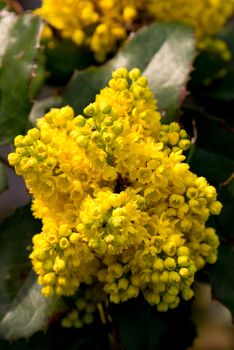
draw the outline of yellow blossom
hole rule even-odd
[[[119,42],[126,38],[127,34],[127,27],[134,21],[137,16],[139,6],[143,0],[56,0],[42,0],[42,7],[36,10],[35,13],[40,15],[54,28],[60,31],[63,37],[71,39],[78,45],[87,45],[95,54],[97,60],[102,61],[106,58],[107,54],[113,52],[116,48]],[[44,33],[47,35],[48,30]]]
[[[136,23],[149,22],[155,21],[162,22],[176,21],[190,25],[194,28],[198,41],[198,47],[203,50],[208,50],[212,52],[219,53],[226,60],[230,60],[230,53],[225,43],[218,39],[211,38],[211,36],[220,30],[234,13],[234,0],[228,0],[148,0],[52,0],[42,0],[42,6],[34,12],[39,15],[49,24],[44,31],[44,38],[49,40],[48,47],[54,47],[53,39],[51,40],[52,33],[50,27],[54,28],[61,33],[62,37],[70,39],[77,45],[85,45],[93,51],[98,61],[104,61],[108,55],[116,50],[119,44],[125,39]],[[168,136],[168,140],[172,145],[177,142],[178,135],[171,133]],[[140,94],[141,89],[137,86],[135,93]],[[188,147],[183,140],[184,147]]]
[[[15,167],[17,174],[22,175],[33,198],[32,208],[34,215],[42,220],[43,225],[42,232],[33,237],[33,250],[30,257],[39,282],[42,286],[42,293],[47,297],[54,295],[74,295],[81,284],[99,289],[106,298],[115,304],[137,297],[141,292],[151,305],[156,305],[159,311],[176,308],[181,297],[186,300],[192,298],[195,272],[204,267],[206,263],[215,263],[219,244],[218,236],[213,228],[206,228],[206,222],[210,215],[218,215],[222,207],[214,187],[209,185],[206,179],[191,172],[183,154],[189,143],[186,132],[176,123],[162,126],[155,98],[140,70],[135,68],[129,72],[123,67],[114,72],[108,86],[97,95],[95,101],[84,109],[84,115],[75,116],[71,107],[67,106],[60,109],[53,109],[37,122],[36,128],[29,130],[26,136],[17,136],[15,140],[16,151],[9,155],[9,162]],[[91,322],[93,318],[92,313],[96,307],[80,298],[76,306],[62,322],[64,327],[80,327]]]
[[[191,1],[183,0],[146,0],[146,5],[149,12],[156,20],[165,22],[172,21],[177,21],[188,24],[194,27],[198,39],[217,33],[234,13],[234,0],[228,0],[224,1],[220,0],[189,0]]]

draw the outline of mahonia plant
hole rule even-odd
[[[219,32],[228,20],[234,13],[234,0],[229,0],[225,1],[219,0],[189,0],[191,1],[183,0],[146,0],[147,6],[147,10],[156,20],[164,22],[171,21],[178,21],[182,23],[187,24],[193,27],[198,41],[198,48],[201,50],[205,50],[219,54],[224,60],[228,60],[231,58],[231,54],[227,45],[224,41],[216,38],[212,38],[211,36]]]
[[[200,49],[208,49],[212,51],[220,52],[226,59],[230,58],[230,53],[225,43],[218,39],[210,40],[210,36],[218,32],[224,25],[234,12],[234,0],[167,0],[59,0],[42,0],[42,7],[36,10],[35,13],[41,15],[47,22],[52,27],[60,31],[62,37],[71,39],[78,45],[87,45],[95,54],[97,61],[104,61],[107,55],[116,50],[118,44],[126,38],[128,33],[141,25],[142,23],[156,21],[160,22],[177,21],[190,25],[194,28]],[[47,28],[44,35],[49,35],[49,28]]]
[[[26,136],[16,136],[15,141],[16,150],[8,156],[10,164],[15,167],[17,174],[23,176],[27,186],[34,199],[32,207],[34,215],[42,220],[43,226],[42,232],[33,236],[33,249],[30,257],[44,296],[49,297],[54,295],[69,296],[75,294],[81,283],[92,286],[98,285],[110,302],[119,303],[137,297],[141,292],[150,305],[156,305],[159,311],[175,308],[182,298],[186,300],[192,298],[194,277],[196,272],[204,267],[206,263],[212,264],[216,262],[219,240],[214,229],[206,226],[206,222],[211,214],[218,215],[223,205],[217,200],[216,188],[208,184],[206,179],[191,172],[183,154],[190,146],[186,131],[174,122],[168,125],[162,125],[155,97],[148,85],[148,81],[137,67],[129,72],[124,67],[114,71],[108,85],[96,97],[95,102],[84,108],[84,115],[75,116],[72,108],[67,106],[60,109],[54,108],[37,122],[37,128],[30,129]],[[66,324],[79,320],[77,310],[62,323]],[[87,323],[92,317],[87,316]]]
[[[79,294],[75,296],[74,300],[70,301],[70,307],[67,311],[65,317],[62,318],[61,323],[62,327],[66,328],[70,328],[72,327],[77,328],[81,328],[85,325],[93,323],[95,316],[96,311],[98,311],[102,321],[104,325],[107,320],[104,312],[103,305],[107,305],[108,301],[104,292],[101,288],[100,283],[95,285],[86,285],[85,288],[79,288],[78,293]]]
[[[78,45],[86,45],[94,52],[97,60],[101,61],[105,60],[107,54],[115,50],[119,42],[126,38],[128,30],[137,16],[139,6],[142,0],[56,0],[43,0],[43,4],[41,8],[37,9],[35,13],[40,15],[54,28],[60,31],[62,36],[73,40]],[[47,27],[45,35],[49,35]]]
[[[234,12],[234,0],[221,1],[223,0],[189,0],[191,1],[183,0],[145,0],[147,9],[157,20],[165,22],[173,20],[178,21],[191,25],[195,28],[196,36],[200,39],[206,36],[209,36],[219,31],[233,14]]]

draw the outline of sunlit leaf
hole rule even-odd
[[[84,107],[94,100],[96,94],[107,84],[111,77],[111,72],[118,67],[125,67],[129,69],[136,67],[140,68],[148,78],[151,89],[155,92],[159,105],[160,109],[167,112],[171,117],[179,107],[186,94],[186,83],[188,79],[194,57],[195,49],[195,42],[194,35],[191,28],[178,24],[174,24],[156,23],[142,29],[130,40],[126,43],[116,56],[106,64],[100,67],[92,67],[85,70],[76,72],[65,90],[63,97],[63,104],[68,104],[75,108],[77,113],[81,113]]]
[[[4,10],[0,12],[0,144],[5,144],[11,141],[17,135],[24,132],[28,116],[32,103],[30,95],[30,89],[35,73],[36,58],[38,54],[38,45],[40,26],[40,19],[29,14],[25,14],[19,17]]]

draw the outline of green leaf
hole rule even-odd
[[[234,24],[232,20],[231,22],[227,24],[219,34],[218,38],[223,40],[227,44],[230,51],[232,55],[232,59],[228,62],[223,60],[218,54],[214,54],[203,52],[199,55],[195,61],[195,69],[192,74],[192,78],[189,84],[189,88],[194,93],[201,98],[207,97],[218,102],[230,102],[234,100]]]
[[[189,345],[191,345],[195,336],[194,326],[191,319],[191,303],[181,301],[179,305],[176,309],[167,311],[166,313],[158,312],[156,308],[149,305],[146,301],[139,297],[135,300],[130,300],[124,303],[113,306],[111,314],[116,329],[114,333],[123,347],[124,350],[140,350],[144,349],[151,350],[161,349],[165,350],[178,349],[187,349]],[[182,337],[181,330],[183,328],[183,335]],[[169,333],[171,337],[167,337]],[[122,349],[121,347],[117,348]]]
[[[207,92],[207,97],[228,102],[229,102],[234,100],[234,63],[233,63],[226,72],[225,76],[223,78],[216,82],[216,84],[210,88]]]
[[[0,323],[0,333],[4,339],[9,340],[15,340],[19,338],[27,338],[34,334],[37,331],[45,329],[48,323],[49,317],[51,317],[54,310],[57,302],[57,298],[44,298],[41,293],[41,287],[38,285],[36,277],[33,273],[31,273],[22,288],[17,295],[12,304],[4,316]]]
[[[229,49],[232,54],[232,59],[229,63],[226,70],[226,74],[208,89],[207,94],[207,96],[216,99],[226,101],[226,102],[234,100],[234,25],[233,21],[226,26],[224,28],[221,32],[219,37],[227,43]]]
[[[234,161],[228,158],[213,152],[197,147],[191,159],[190,166],[192,171],[199,175],[199,176],[203,176],[207,178],[209,182],[217,185],[225,181],[229,178],[233,171],[234,167]]]
[[[0,193],[4,191],[6,188],[7,190],[7,180],[3,167],[3,166],[0,162]]]
[[[217,118],[207,115],[203,113],[196,118],[198,135],[198,146],[206,149],[234,160],[234,151],[233,132],[232,128],[226,123],[224,119]],[[209,137],[206,136],[209,132]]]
[[[222,59],[219,55],[212,53],[206,52],[200,52],[196,59],[194,63],[194,70],[191,75],[191,79],[189,83],[189,91],[197,89],[198,94],[200,89],[205,92],[206,89],[209,89],[209,84],[215,81],[220,78],[220,74],[228,67],[228,63]]]
[[[83,69],[95,63],[94,58],[92,53],[83,47],[80,47],[76,45],[70,40],[60,38],[59,40],[55,39],[49,39],[47,43],[45,40],[45,49],[46,65],[48,76],[48,83],[57,85],[61,86],[68,82],[72,75],[75,69]]]
[[[135,300],[129,300],[128,302],[122,303],[112,307],[112,316],[120,342],[126,350],[140,350],[144,349],[153,350],[160,346],[160,340],[165,331],[165,327],[159,314],[156,309],[151,307],[144,301],[139,298]]]
[[[40,232],[41,227],[41,223],[33,218],[29,205],[26,206],[16,210],[14,214],[6,219],[0,226],[0,273],[1,277],[0,282],[0,320],[4,316],[6,312],[15,298],[18,292],[22,287],[31,269],[31,264],[28,256],[30,252],[26,249],[31,246],[32,235]]]
[[[85,327],[81,329],[66,329],[61,327],[59,323],[51,324],[46,332],[37,332],[27,340],[21,339],[16,341],[10,342],[4,340],[0,340],[0,350],[48,350],[55,349],[78,350],[110,350],[108,344],[107,332],[104,333],[105,329],[101,332],[99,331],[98,327],[90,326]]]
[[[1,277],[0,282],[0,334],[4,339],[11,340],[24,337],[28,337],[37,331],[43,329],[47,326],[49,317],[54,309],[57,299],[46,299],[42,296],[40,287],[36,281],[36,277],[31,270],[31,263],[29,257],[29,252],[33,235],[40,232],[41,228],[41,222],[33,218],[29,205],[19,209],[11,216],[6,219],[0,226],[0,273]]]
[[[41,223],[33,218],[29,206],[27,206],[17,210],[13,215],[5,220],[0,228],[0,272],[1,276],[0,283],[0,335],[6,339],[12,340],[21,337],[28,337],[36,331],[44,328],[48,320],[54,300],[45,300],[41,294],[39,285],[37,284],[35,275],[31,272],[31,264],[28,256],[29,252],[27,250],[31,244],[32,236],[40,231]]]
[[[234,273],[233,268],[234,254],[234,250],[233,246],[225,244],[221,244],[219,251],[219,257],[217,262],[214,266],[210,268],[210,276],[213,294],[215,298],[219,300],[229,308],[231,312],[234,312],[234,300],[233,296],[234,284]]]
[[[155,23],[142,29],[130,40],[126,43],[116,56],[106,64],[100,67],[92,67],[85,70],[76,72],[65,90],[63,97],[63,104],[68,104],[75,108],[77,113],[82,113],[84,107],[94,100],[96,94],[107,84],[111,77],[111,72],[118,67],[125,67],[129,69],[136,67],[140,68],[148,78],[151,89],[153,90],[159,103],[159,109],[167,112],[171,118],[177,110],[186,94],[186,90],[185,86],[188,79],[195,53],[195,39],[191,28],[180,24],[170,23]]]
[[[225,118],[226,114],[226,110],[220,111],[217,116],[215,116],[207,111],[205,106],[199,105],[197,101],[191,95],[186,101],[183,106],[183,110],[184,114],[181,120],[182,124],[185,124],[188,128],[191,123],[192,118],[195,122],[195,126],[197,135],[197,139],[196,144],[199,148],[203,148],[210,151],[229,158],[234,160],[234,145],[233,132],[234,130],[227,120]],[[207,103],[211,101],[207,98]]]
[[[0,144],[5,144],[11,142],[14,137],[19,134],[24,132],[29,112],[31,108],[32,102],[30,98],[30,89],[33,79],[35,68],[36,60],[38,53],[38,45],[40,25],[40,19],[29,14],[25,14],[19,17],[4,10],[0,12]]]
[[[229,239],[233,239],[234,237],[234,222],[233,218],[234,198],[234,181],[232,180],[231,182],[226,185],[221,187],[221,189],[219,193],[219,199],[223,205],[223,207],[221,213],[217,218],[217,222],[219,231],[222,237],[228,238]]]
[[[40,92],[43,85],[46,79],[47,71],[46,73],[45,60],[45,56],[43,51],[39,50],[39,51],[36,58],[36,65],[34,65],[33,72],[33,80],[32,78],[30,82],[31,82],[29,92],[29,96],[32,102],[34,101],[34,100]]]
[[[216,92],[216,88],[222,85],[224,80],[228,77],[227,71],[230,69],[233,63],[232,62],[223,60],[220,54],[212,52],[206,51],[200,51],[194,63],[194,70],[191,75],[191,79],[189,83],[189,89],[195,90],[197,94],[208,96],[214,96]],[[223,40],[228,46],[230,52],[234,53],[234,47],[233,43],[234,39],[234,27],[232,22],[228,25],[222,30],[216,38]],[[228,94],[233,94],[233,91],[228,91],[227,90]]]

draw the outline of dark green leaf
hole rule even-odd
[[[214,266],[210,268],[210,275],[212,288],[214,297],[220,301],[224,304],[229,308],[231,312],[234,312],[234,300],[233,296],[234,284],[234,273],[233,269],[234,253],[234,249],[232,245],[221,244],[219,252],[219,257],[217,262]]]
[[[92,67],[86,70],[76,72],[65,90],[63,97],[63,103],[68,104],[75,108],[77,113],[82,113],[84,107],[94,100],[96,94],[107,84],[111,77],[111,72],[118,67],[124,67],[131,69],[135,67],[139,67],[149,79],[150,86],[155,93],[158,100],[160,110],[165,110],[171,117],[179,107],[185,96],[186,90],[185,86],[191,69],[195,51],[195,42],[193,33],[191,28],[178,24],[156,23],[142,29],[130,40],[126,43],[116,56],[106,64],[100,67]]]
[[[198,146],[206,149],[234,160],[234,151],[233,130],[226,124],[224,119],[212,118],[203,114],[196,118],[197,123],[198,137]]]
[[[195,336],[194,326],[191,320],[191,303],[182,301],[178,307],[174,310],[170,310],[165,313],[158,312],[156,308],[151,306],[145,301],[138,297],[136,300],[131,300],[127,302],[114,306],[111,313],[116,330],[115,334],[119,341],[122,345],[124,350],[155,350],[159,349],[168,350],[172,350],[176,349],[185,350],[190,345],[191,345]],[[182,337],[181,330],[183,328],[183,335]],[[171,337],[167,337],[169,333]]]
[[[232,54],[232,59],[228,66],[227,65],[226,73],[222,79],[220,79],[214,84],[211,87],[207,92],[207,96],[209,96],[212,98],[228,101],[234,100],[234,24],[232,20],[225,28],[224,26],[224,28],[220,35],[220,38],[224,40],[227,43],[230,50]]]
[[[94,59],[92,53],[86,50],[85,48],[76,46],[72,41],[68,40],[60,39],[61,40],[53,39],[51,42],[49,38],[49,42],[44,42],[45,48],[46,66],[48,74],[48,83],[58,85],[64,85],[71,77],[74,69],[82,69],[86,68],[92,64],[94,64]]]
[[[30,90],[35,70],[36,58],[38,54],[38,42],[39,38],[38,34],[40,27],[40,21],[38,17],[35,17],[30,14],[25,14],[19,17],[3,10],[0,14],[0,144],[4,144],[10,142],[18,134],[24,132],[27,120],[31,107]]]
[[[234,53],[234,21],[232,20],[233,21],[229,21],[223,28],[219,34],[219,38],[223,40],[227,43],[228,47],[233,55]]]
[[[29,96],[32,101],[35,99],[41,90],[42,87],[46,79],[46,76],[47,74],[45,70],[45,59],[44,52],[40,50],[38,53],[35,66],[34,65],[33,79],[31,79],[30,89],[29,92]]]
[[[228,123],[224,118],[225,116],[225,112],[220,115],[220,117],[216,117],[206,112],[204,108],[198,105],[191,97],[190,99],[187,99],[186,103],[183,107],[184,112],[184,116],[182,117],[181,121],[185,126],[189,127],[189,122],[191,125],[191,119],[194,119],[197,133],[197,140],[196,144],[199,148],[203,148],[207,150],[229,158],[234,160],[234,144],[233,133],[234,129]]]
[[[11,342],[0,340],[0,346],[1,350],[48,350],[55,349],[78,350],[109,350],[107,334],[103,331],[100,333],[98,329],[92,326],[88,326],[81,329],[81,330],[73,328],[74,329],[69,329],[61,328],[58,322],[52,325],[44,332],[38,332],[28,339],[27,340],[23,339]]]
[[[40,222],[33,218],[29,206],[26,206],[16,211],[11,217],[7,218],[0,228],[0,272],[1,276],[0,285],[0,335],[6,339],[12,340],[21,337],[28,337],[36,331],[44,328],[47,322],[47,318],[51,310],[50,308],[54,301],[52,300],[45,300],[41,294],[39,285],[37,284],[35,275],[31,272],[31,264],[28,256],[29,252],[27,250],[31,244],[32,236],[40,231]]]
[[[118,340],[125,350],[143,350],[141,349],[152,350],[157,349],[160,343],[160,340],[165,331],[165,327],[160,316],[156,309],[151,307],[144,301],[138,298],[137,300],[131,300],[127,302],[114,306],[112,311],[113,321],[116,326]]]
[[[32,236],[36,233],[40,232],[41,223],[32,217],[31,211],[29,205],[17,210],[17,211],[3,222],[0,227],[0,273],[1,277],[0,282],[0,318],[1,320],[15,298],[18,292],[22,287],[31,269],[31,264],[28,256],[30,252],[26,250],[31,244]]]
[[[3,167],[3,166],[0,162],[0,193],[4,191],[7,187],[7,180]]]
[[[44,298],[41,293],[41,287],[38,285],[36,277],[32,272],[17,295],[12,304],[5,314],[0,323],[0,333],[3,338],[11,341],[16,339],[23,338],[28,338],[36,332],[45,329],[48,323],[49,317],[51,317],[57,303],[57,299],[53,298]]]
[[[220,237],[226,237],[231,238],[234,233],[233,217],[234,197],[234,181],[231,181],[231,177],[233,173],[234,165],[234,153],[233,130],[224,119],[214,117],[204,112],[203,108],[193,104],[194,101],[190,101],[190,108],[185,109],[185,114],[182,120],[185,123],[192,118],[195,120],[197,132],[197,140],[195,149],[190,160],[191,170],[201,176],[205,176],[207,180],[216,186],[219,194],[218,199],[223,203],[223,208],[220,215],[209,219],[209,225],[216,227]]]
[[[194,70],[191,75],[191,79],[189,83],[189,90],[193,90],[195,88],[199,89],[200,87],[204,92],[207,88],[209,91],[209,85],[216,80],[220,78],[221,73],[228,67],[228,63],[222,59],[219,55],[213,53],[205,52],[200,52],[196,59],[194,63]]]
[[[201,53],[197,58],[195,62],[195,69],[192,75],[192,79],[190,82],[189,87],[195,94],[201,98],[207,97],[212,99],[224,102],[229,102],[234,100],[234,25],[233,21],[226,25],[219,35],[219,38],[226,42],[230,51],[232,55],[231,61],[223,61],[221,57],[217,54],[210,54],[206,52]]]
[[[231,182],[226,185],[221,187],[221,189],[219,193],[219,199],[222,203],[223,204],[223,208],[220,215],[217,217],[218,225],[219,230],[222,237],[225,237],[230,239],[234,239],[234,222],[233,218],[234,198],[234,181],[232,180]]]
[[[41,228],[41,223],[33,218],[29,205],[19,209],[2,223],[0,227],[0,273],[1,277],[0,282],[0,335],[5,339],[12,340],[23,337],[27,338],[37,331],[43,329],[47,326],[49,317],[54,309],[57,299],[46,299],[42,296],[40,287],[37,283],[35,274],[31,270],[31,263],[28,255],[31,248],[31,242],[33,235],[40,232]]]
[[[234,62],[232,62],[229,66],[224,72],[224,76],[221,76],[221,78],[217,79],[211,86],[206,88],[207,91],[204,91],[204,96],[206,96],[209,98],[220,100],[225,102],[229,102],[234,100]]]
[[[234,161],[228,158],[210,151],[206,150],[202,148],[196,148],[196,149],[192,157],[190,162],[191,170],[200,176],[207,177],[208,181],[214,184],[219,184],[223,182],[229,178],[233,171],[234,167]]]
[[[187,350],[192,344],[196,335],[195,326],[191,318],[191,301],[185,301],[181,300],[177,308],[173,310],[168,311],[165,313],[159,313],[160,320],[164,323],[165,331],[163,335],[160,339],[160,346],[156,346],[151,350],[156,350],[160,349],[167,350],[173,350],[178,349],[183,350]]]

